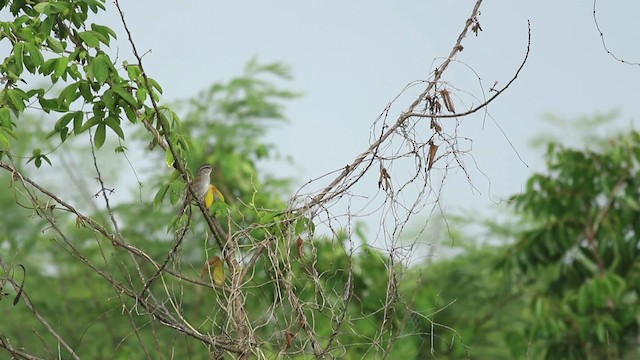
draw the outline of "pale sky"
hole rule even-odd
[[[440,60],[435,59],[448,55],[472,8],[474,1],[261,1],[137,1],[120,1],[140,52],[152,51],[143,58],[146,71],[164,87],[166,100],[190,97],[217,81],[226,80],[240,73],[248,60],[256,55],[263,62],[282,61],[292,66],[295,79],[290,85],[291,89],[304,92],[305,96],[288,104],[286,112],[291,122],[271,131],[270,138],[284,154],[291,154],[298,167],[277,170],[297,177],[301,183],[335,169],[342,168],[368,147],[371,125],[387,104],[409,82],[426,78]],[[457,59],[479,74],[486,92],[497,80],[499,86],[507,83],[522,61],[526,49],[527,20],[531,21],[532,37],[530,58],[516,82],[488,108],[490,117],[483,123],[482,115],[475,115],[460,121],[460,135],[473,139],[471,157],[466,158],[473,184],[481,193],[471,191],[463,172],[451,173],[442,197],[445,209],[474,209],[482,211],[492,207],[494,201],[521,190],[527,177],[534,171],[543,169],[542,152],[527,145],[532,136],[550,128],[541,121],[541,114],[548,113],[570,118],[618,109],[620,113],[619,127],[627,128],[640,116],[640,67],[621,64],[610,57],[603,48],[592,17],[593,2],[576,0],[512,1],[485,1],[479,19],[483,29],[478,38],[472,34],[463,42],[464,50]],[[629,61],[640,62],[640,28],[637,20],[640,13],[640,1],[598,1],[598,19],[610,50]],[[453,64],[443,79],[460,89],[482,96],[476,76],[463,64]],[[127,59],[129,50],[114,4],[107,2],[108,14],[95,20],[114,29],[119,35],[120,59]],[[414,92],[400,98],[389,115],[394,120],[413,99]],[[522,157],[522,162],[508,141]]]

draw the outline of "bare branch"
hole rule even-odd
[[[604,33],[601,29],[596,14],[597,0],[593,0],[593,11],[592,13],[595,26],[600,36],[602,45],[607,54],[608,54],[614,59],[624,64],[631,65],[640,66],[640,62],[633,61],[629,61],[622,58],[617,55],[608,48],[605,38]]]

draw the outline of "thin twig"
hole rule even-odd
[[[69,352],[73,359],[79,360],[80,358],[75,352],[67,343],[53,328],[46,320],[36,309],[26,291],[19,286],[10,276],[7,281],[12,284],[12,285],[16,291],[22,291],[22,300],[28,308],[36,318],[47,330],[50,334],[54,336],[57,341]],[[0,266],[6,274],[10,272],[10,270],[8,266],[0,256]]]
[[[287,210],[290,212],[296,212],[313,208],[321,203],[328,201],[337,196],[339,192],[331,192],[360,166],[366,159],[376,152],[379,147],[383,143],[402,126],[409,118],[418,114],[414,111],[417,107],[434,88],[440,80],[442,75],[447,69],[449,65],[463,48],[461,44],[474,23],[473,19],[477,18],[482,0],[477,0],[469,17],[466,22],[464,27],[450,53],[443,63],[437,68],[434,74],[433,80],[429,81],[427,87],[398,119],[393,125],[389,126],[369,148],[359,155],[356,158],[352,163],[344,167],[344,170],[336,178],[308,203],[298,208]],[[485,103],[483,107],[486,107],[495,97]],[[351,183],[342,190],[346,190],[355,183]],[[515,78],[506,86],[511,84]],[[472,112],[479,110],[475,108]],[[527,51],[526,57],[529,52]]]
[[[0,348],[3,348],[12,355],[12,359],[39,360],[44,360],[44,359],[27,353],[21,350],[14,348],[9,342],[7,338],[0,334]]]
[[[617,56],[614,52],[610,51],[606,43],[605,37],[603,32],[600,27],[597,17],[596,12],[597,0],[594,0],[593,3],[593,13],[592,13],[595,26],[600,36],[602,45],[607,54],[608,54],[613,58],[618,61],[624,64],[631,65],[640,66],[640,62],[633,62],[625,60],[622,58]]]

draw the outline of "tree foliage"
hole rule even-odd
[[[474,237],[453,233],[457,255],[420,264],[408,270],[401,288],[405,303],[410,304],[399,318],[407,318],[403,331],[420,335],[407,340],[414,343],[412,358],[434,357],[442,359],[477,358],[512,359],[633,359],[638,358],[640,249],[638,236],[640,148],[640,133],[633,131],[604,139],[596,137],[587,149],[570,148],[555,141],[548,142],[546,171],[535,174],[528,180],[525,191],[512,196],[509,221],[491,219],[480,222],[470,214],[463,217],[463,224],[483,225],[488,241],[478,242],[477,226]]]
[[[613,138],[598,151],[566,148],[554,142],[548,146],[548,173],[534,175],[528,180],[525,192],[513,197],[515,207],[523,218],[523,230],[518,233],[518,240],[510,250],[506,264],[521,273],[521,282],[532,282],[535,294],[531,301],[536,321],[530,332],[532,341],[543,343],[543,352],[547,358],[554,358],[560,354],[569,359],[600,358],[632,358],[637,356],[638,315],[640,309],[638,300],[640,268],[639,228],[640,190],[638,179],[640,168],[640,134],[635,131]]]

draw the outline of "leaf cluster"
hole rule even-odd
[[[71,135],[79,135],[91,130],[96,148],[100,148],[104,143],[110,131],[122,140],[125,136],[122,120],[126,118],[131,123],[154,119],[154,112],[150,104],[150,97],[157,101],[163,90],[156,81],[143,75],[139,66],[124,62],[119,66],[109,54],[108,47],[117,34],[110,28],[96,23],[87,24],[89,12],[95,13],[105,9],[104,0],[79,0],[75,1],[44,1],[40,2],[18,1],[4,1],[1,7],[2,11],[9,11],[15,19],[0,22],[0,42],[7,43],[12,50],[0,65],[0,74],[6,85],[0,92],[0,146],[6,149],[10,148],[9,137],[15,137],[14,131],[22,112],[31,109],[54,115],[57,119],[48,136],[58,136],[62,143]],[[43,160],[50,162],[43,153],[35,151],[32,158],[38,168]],[[51,95],[55,85],[57,95]],[[43,83],[43,85],[29,85],[34,83]]]
[[[536,319],[535,326],[530,329],[531,339],[546,344],[543,352],[548,359],[563,354],[563,358],[603,358],[610,356],[617,358],[630,354],[637,345],[640,280],[640,249],[638,245],[640,227],[640,134],[634,130],[626,134],[612,138],[602,150],[577,150],[552,143],[547,147],[548,173],[533,175],[528,181],[525,192],[513,197],[515,207],[523,218],[523,229],[517,233],[517,242],[508,250],[505,266],[520,274],[522,283],[530,282],[537,293],[531,303]]]

